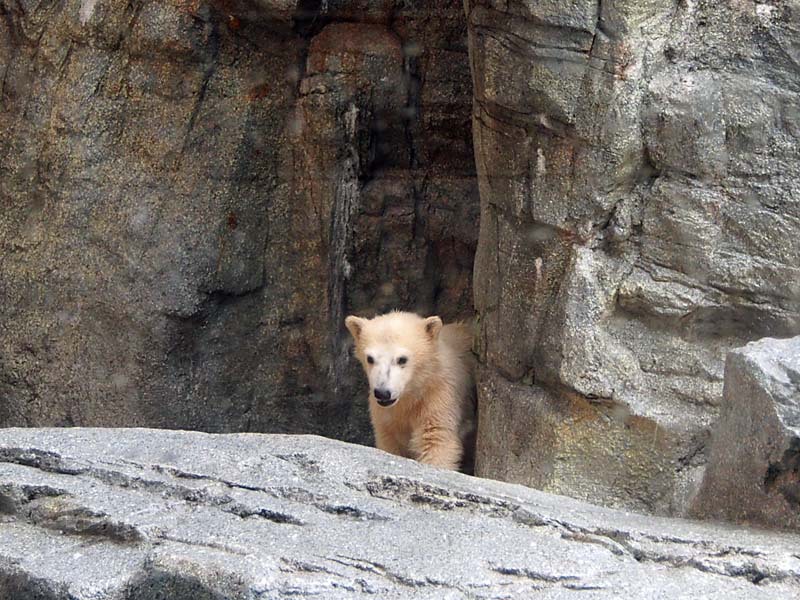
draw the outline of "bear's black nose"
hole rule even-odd
[[[385,389],[375,388],[374,390],[374,394],[377,400],[386,401],[391,400],[391,394],[389,390]]]

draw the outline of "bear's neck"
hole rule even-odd
[[[451,384],[447,377],[448,373],[443,369],[438,357],[427,362],[424,372],[424,376],[419,384],[404,397],[407,406],[415,405],[421,402],[432,394],[437,393],[442,387]]]

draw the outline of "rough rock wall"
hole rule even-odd
[[[341,320],[346,311],[364,312],[399,306],[456,317],[471,313],[471,269],[477,235],[478,204],[470,132],[471,89],[463,8],[461,2],[368,2],[149,0],[0,1],[0,408],[0,425],[142,425],[222,431],[309,431],[352,440],[370,441],[359,372],[347,360]]]
[[[478,473],[609,504],[664,513],[684,513],[695,493],[706,463],[708,431],[721,403],[725,352],[763,335],[783,337],[800,332],[800,5],[796,2],[753,2],[588,0],[552,2],[467,1],[474,86],[474,136],[481,200],[481,229],[475,269],[475,298],[480,320],[480,417]]]

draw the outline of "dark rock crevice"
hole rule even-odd
[[[778,462],[769,464],[764,480],[764,486],[766,494],[780,493],[789,505],[800,509],[800,438],[795,438],[791,442],[789,447]]]

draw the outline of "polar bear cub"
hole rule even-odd
[[[361,362],[370,383],[369,407],[377,448],[443,468],[471,472],[476,424],[476,414],[470,330],[462,323],[444,325],[438,316],[425,318],[406,312],[393,312],[370,319],[350,316],[344,321],[355,342],[355,355]]]

